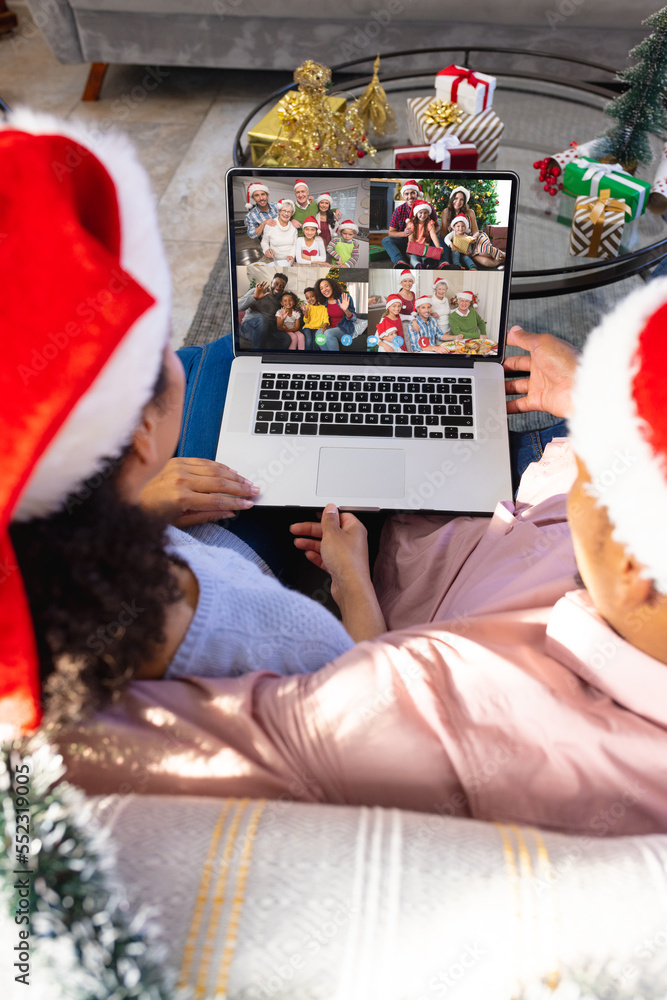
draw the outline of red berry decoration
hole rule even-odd
[[[563,190],[563,184],[562,182],[558,184],[558,190]]]
[[[544,190],[548,192],[549,191],[551,186],[549,182],[547,182],[544,186]]]
[[[555,187],[551,187],[547,190],[550,196],[555,196],[557,193],[557,188]]]
[[[543,164],[543,162],[541,161],[536,161],[532,164],[535,169],[539,169]]]
[[[560,173],[560,168],[559,166],[555,166],[550,169],[550,171],[551,175],[555,177],[559,175]]]
[[[362,158],[366,155],[364,151],[363,150],[359,150],[357,153],[358,158]]]

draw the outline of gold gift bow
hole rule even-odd
[[[428,126],[450,126],[458,124],[462,121],[462,111],[458,104],[451,102],[438,99],[431,101],[424,112],[424,123]]]
[[[604,221],[605,213],[607,208],[617,211],[624,211],[628,213],[632,211],[631,206],[621,200],[611,198],[611,189],[605,189],[600,192],[594,205],[590,206],[590,210],[588,216],[594,227],[587,256],[592,257],[597,257],[602,234],[604,226]]]

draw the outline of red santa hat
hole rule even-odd
[[[295,209],[295,203],[291,199],[285,198],[280,198],[277,203],[279,212],[281,208],[289,205],[294,213]]]
[[[126,138],[89,130],[81,125],[21,110],[0,126],[0,175],[3,179],[2,236],[0,243],[0,271],[4,278],[0,333],[5,357],[0,371],[2,418],[0,509],[0,562],[5,566],[16,565],[7,529],[10,520],[30,520],[60,510],[67,496],[102,467],[104,459],[119,456],[133,436],[143,408],[152,396],[169,330],[170,278],[157,224],[155,204],[148,180]],[[0,578],[0,731],[28,731],[38,724],[41,713],[36,649],[31,621],[20,573],[12,572]]]
[[[397,293],[392,293],[387,297],[386,302],[387,307],[390,303],[395,301],[402,305],[403,305],[403,300],[401,296]]]
[[[401,279],[402,279],[407,276],[408,277],[412,280],[414,281],[414,277],[411,270],[406,268],[401,271],[400,274]]]
[[[414,191],[419,194],[421,193],[421,187],[416,180],[411,179],[404,182],[401,187],[401,196],[404,197],[407,191]]]
[[[418,309],[422,305],[426,304],[431,305],[431,299],[429,295],[424,294],[420,296],[415,300],[415,309]]]
[[[474,293],[470,291],[461,291],[457,293],[457,300],[467,300],[471,302],[474,300]]]
[[[453,231],[454,225],[460,222],[464,223],[466,227],[466,231],[470,232],[470,222],[467,216],[460,214],[455,216],[454,216],[450,225],[450,230]]]
[[[309,226],[316,228],[319,233],[320,231],[320,227],[316,217],[310,216],[305,219],[301,225],[302,230]]]
[[[587,467],[591,480],[590,492],[605,509],[614,528],[613,536],[642,565],[660,593],[667,594],[667,530],[664,513],[667,508],[667,353],[665,349],[667,330],[667,279],[663,278],[635,291],[619,304],[588,336],[578,371],[573,396],[573,414],[569,420],[570,436],[574,450]]]
[[[351,229],[355,231],[355,233],[358,232],[358,225],[353,221],[349,219],[340,222],[338,226],[338,232],[342,234],[342,230]]]
[[[427,209],[430,213],[432,209],[431,204],[427,201],[423,199],[418,199],[413,202],[411,215],[415,215],[421,210]]]
[[[258,181],[257,182],[253,181],[248,185],[245,209],[247,211],[251,210],[257,204],[254,200],[253,195],[259,192],[265,192],[268,196],[269,192],[268,187],[262,183]]]
[[[295,181],[294,188],[295,192],[298,187],[302,186],[309,190],[309,187],[307,183],[302,179],[298,179]]]
[[[435,288],[438,284],[438,283],[443,282],[448,289],[449,285],[445,278],[441,276],[438,277],[436,277],[433,283],[433,287]]]
[[[326,199],[329,201],[330,205],[332,204],[332,198],[330,192],[325,192],[315,197],[314,202],[319,206],[320,202]]]

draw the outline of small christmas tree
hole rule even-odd
[[[617,120],[618,125],[607,131],[594,146],[593,156],[611,162],[619,162],[625,169],[634,170],[638,162],[649,163],[652,157],[648,136],[649,132],[663,134],[667,125],[667,111],[664,104],[667,93],[667,6],[648,18],[642,23],[656,30],[629,52],[629,57],[636,60],[636,64],[618,75],[618,79],[628,86],[628,90],[609,103],[605,109],[606,114]]]
[[[329,279],[336,281],[340,285],[343,290],[346,294],[348,290],[347,284],[340,276],[340,268],[337,266],[331,266],[328,272],[324,278]]]
[[[482,230],[485,226],[496,224],[497,220],[496,208],[498,203],[497,181],[491,180],[474,180],[464,184],[470,192],[468,207],[475,212],[478,228]],[[425,197],[435,208],[439,215],[447,206],[450,196],[450,189],[444,186],[441,181],[423,179],[420,183]]]

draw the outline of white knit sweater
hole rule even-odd
[[[290,221],[286,227],[283,227],[277,218],[275,226],[265,226],[262,234],[261,245],[263,251],[272,250],[276,260],[283,260],[290,256],[295,258],[296,254],[297,231]]]

